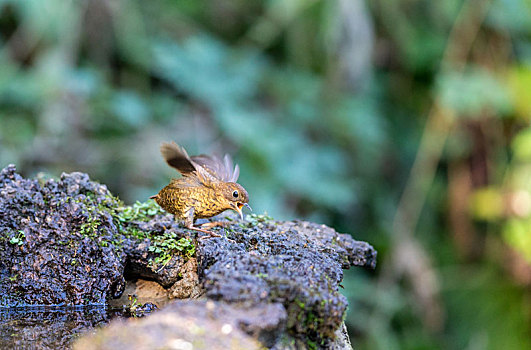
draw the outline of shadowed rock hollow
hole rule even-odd
[[[7,166],[0,174],[0,302],[4,307],[27,305],[73,305],[104,304],[121,295],[126,285],[125,280],[143,279],[158,282],[160,293],[168,298],[184,298],[182,302],[172,304],[142,320],[120,321],[93,337],[82,339],[83,344],[92,343],[107,347],[124,339],[134,339],[127,334],[141,334],[146,340],[146,348],[183,341],[209,348],[196,333],[172,333],[171,329],[187,318],[189,323],[206,332],[219,323],[228,336],[237,335],[241,341],[280,349],[301,344],[312,347],[337,348],[345,336],[342,322],[347,306],[347,299],[337,291],[345,268],[352,266],[375,268],[376,252],[366,243],[353,240],[350,235],[340,234],[328,227],[303,221],[279,222],[262,215],[249,215],[244,222],[229,214],[224,217],[232,224],[226,228],[215,228],[225,237],[202,240],[195,239],[196,233],[180,227],[171,216],[164,213],[151,201],[127,207],[111,194],[105,186],[89,180],[88,175],[79,173],[63,174],[59,180],[40,181],[25,179],[16,173],[14,166]]]

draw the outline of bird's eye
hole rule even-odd
[[[237,190],[235,190],[232,194],[234,198],[238,198],[239,194]]]

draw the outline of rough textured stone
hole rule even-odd
[[[334,338],[335,332],[341,325],[348,301],[337,289],[343,277],[342,269],[357,265],[371,268],[375,266],[376,254],[371,245],[353,240],[350,235],[340,234],[328,227],[301,221],[289,222],[278,222],[262,217],[258,217],[228,231],[227,235],[229,239],[206,240],[199,245],[201,264],[200,271],[208,298],[252,305],[265,302],[277,302],[283,304],[288,314],[287,328],[292,334],[307,338],[314,342],[323,343]]]
[[[74,349],[84,350],[101,349],[135,349],[139,350],[164,349],[205,349],[220,350],[261,349],[260,343],[243,332],[228,314],[237,315],[242,311],[230,305],[203,300],[203,301],[174,302],[163,310],[140,320],[133,319],[115,322],[94,335],[80,339],[74,346]]]
[[[118,333],[124,335],[122,347],[130,343],[126,336],[143,330],[160,338],[144,346],[171,345],[175,325],[188,320],[204,330],[224,322],[231,325],[241,341],[254,343],[248,336],[276,349],[293,344],[331,348],[340,348],[346,333],[341,331],[348,300],[337,291],[345,268],[352,266],[375,268],[376,252],[368,243],[355,241],[350,235],[340,234],[326,226],[302,221],[280,222],[262,215],[250,215],[242,222],[230,213],[212,220],[227,220],[229,226],[213,228],[223,235],[219,238],[197,239],[197,233],[181,227],[172,216],[155,209],[131,214],[133,207],[126,207],[108,191],[105,186],[89,180],[88,175],[79,173],[63,174],[59,180],[38,181],[25,179],[16,173],[14,166],[8,166],[0,172],[0,306],[105,304],[123,293],[127,278],[130,286],[121,300],[126,303],[128,294],[141,294],[141,304],[156,300],[165,303],[167,298],[188,298],[148,317],[151,321],[121,323],[109,326],[114,330],[126,325],[132,329]],[[195,246],[195,258],[175,249],[160,261],[160,248],[170,236],[175,240],[185,237],[192,238]],[[106,344],[120,344],[111,332],[103,331]],[[212,304],[216,311],[207,318],[191,315],[207,310]],[[195,301],[189,299],[198,297],[209,300]],[[164,325],[158,332],[155,325]],[[136,310],[145,310],[136,304]],[[188,339],[183,332],[181,340]]]
[[[109,209],[119,205],[105,186],[89,181],[88,175],[80,173],[63,174],[58,181],[51,179],[41,185],[38,181],[25,179],[15,172],[15,167],[11,165],[0,171],[0,305],[7,306],[44,304],[78,305],[87,304],[104,304],[107,298],[121,295],[125,282],[123,276],[125,254],[119,249],[115,249],[115,241],[117,230]]]
[[[154,256],[148,249],[151,243],[149,239],[139,240],[132,237],[127,237],[124,242],[124,248],[127,258],[126,274],[130,276],[154,280],[166,288],[171,286],[177,281],[181,279],[181,271],[186,262],[186,258],[176,253],[163,268],[152,265],[151,260]],[[171,230],[182,236],[186,235],[182,228],[169,216],[159,216],[153,218],[153,222],[137,222],[131,224],[136,226],[139,231],[155,235],[163,234],[167,230]]]
[[[196,298],[200,296],[203,291],[199,283],[199,277],[197,273],[198,269],[197,260],[194,258],[190,258],[185,264],[182,269],[181,276],[182,274],[182,279],[176,282],[172,286],[169,291],[169,296],[172,298],[182,299],[189,298]]]

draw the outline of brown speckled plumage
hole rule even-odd
[[[237,164],[233,169],[231,159],[227,154],[222,161],[218,158],[204,155],[189,157],[183,148],[173,143],[163,143],[161,147],[161,153],[168,164],[178,170],[183,176],[182,178],[174,179],[156,195],[151,197],[165,210],[175,215],[176,218],[184,222],[185,226],[192,229],[208,233],[212,236],[216,236],[213,232],[192,226],[196,218],[209,218],[229,209],[235,210],[242,216],[241,208],[248,205],[248,195],[246,190],[236,182],[239,175],[239,168]]]

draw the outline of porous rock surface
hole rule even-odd
[[[112,322],[110,326],[92,336],[84,338],[75,344],[74,349],[84,350],[109,349],[208,349],[219,350],[232,349],[236,350],[245,349],[261,349],[261,344],[255,339],[247,334],[241,327],[250,319],[267,317],[275,314],[275,306],[264,304],[254,310],[244,310],[226,303],[209,301],[204,300],[178,301],[170,304],[165,308],[155,314],[140,320],[133,320]]]
[[[88,175],[80,173],[63,174],[59,180],[51,179],[42,184],[37,180],[22,178],[12,164],[0,172],[0,306],[49,305],[71,305],[104,304],[109,297],[119,296],[124,286],[123,270],[126,256],[123,251],[115,248],[113,243],[117,237],[117,228],[111,215],[107,209],[118,206],[117,201],[110,196],[106,186],[90,181]],[[96,225],[98,230],[91,230]]]
[[[183,331],[182,322],[188,322],[208,331],[203,334],[225,336],[228,329],[251,349],[256,344],[276,349],[289,348],[289,344],[304,344],[324,348],[342,348],[338,344],[349,343],[342,322],[347,306],[347,299],[337,291],[343,276],[343,269],[355,266],[374,268],[376,261],[376,251],[366,243],[353,240],[350,235],[340,234],[328,227],[303,221],[279,222],[265,216],[249,216],[242,222],[228,214],[223,218],[231,223],[227,228],[216,228],[223,238],[195,239],[196,253],[194,258],[176,252],[163,264],[152,264],[156,254],[149,249],[154,237],[170,233],[178,237],[195,237],[196,233],[182,228],[170,215],[159,212],[124,222],[119,214],[124,205],[102,185],[92,181],[83,173],[63,174],[60,179],[41,182],[20,177],[14,166],[7,166],[0,173],[0,305],[5,306],[45,304],[64,305],[104,304],[111,299],[119,297],[125,286],[125,279],[145,279],[157,282],[167,291],[169,298],[189,298],[177,303],[171,303],[162,310],[140,320],[111,322],[110,329],[79,341],[85,345],[95,341],[102,348],[115,348],[115,344],[126,344],[135,334],[142,333],[146,340],[146,349],[186,341],[199,349],[203,348],[194,331]],[[151,333],[156,339],[149,340]]]
[[[363,242],[356,242],[349,235],[339,234],[329,227],[301,221],[287,222],[278,222],[266,219],[249,221],[227,232],[228,239],[208,240],[201,242],[200,253],[202,278],[206,296],[211,299],[243,304],[252,306],[261,303],[280,303],[285,307],[288,317],[286,326],[290,333],[307,337],[320,343],[334,337],[334,333],[340,326],[347,307],[347,300],[338,290],[338,286],[343,276],[342,268],[348,268],[352,265],[375,267],[375,253],[371,246]]]

